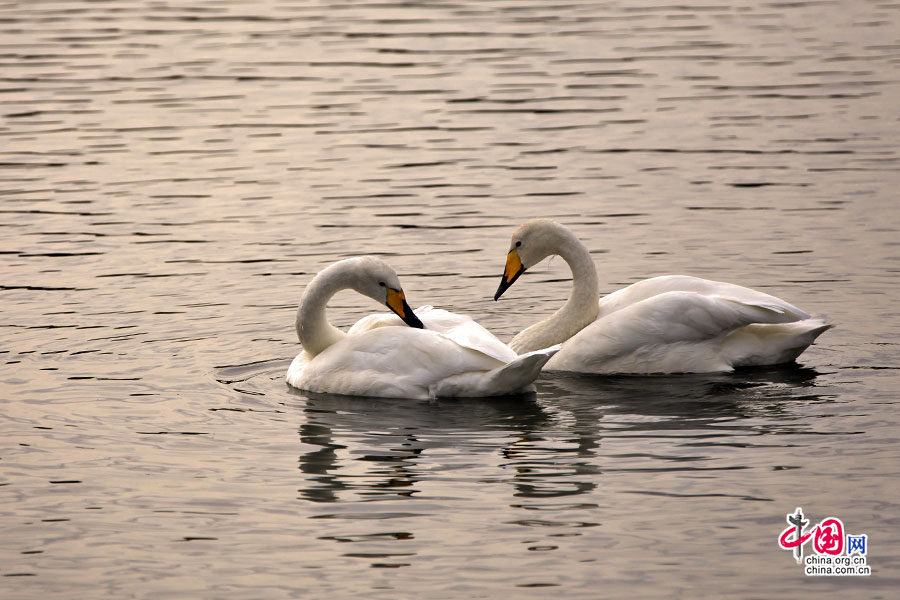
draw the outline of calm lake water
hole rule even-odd
[[[460,0],[451,2],[77,1],[0,3],[0,432],[0,594],[4,599],[95,598],[894,598],[900,579],[898,284],[900,277],[900,5],[895,1],[735,2]],[[748,285],[774,294],[837,323],[793,365],[712,376],[542,378],[535,395],[500,399],[427,402],[309,395],[289,389],[282,377],[298,348],[293,323],[297,302],[310,277],[334,260],[366,253],[381,255],[399,271],[411,305],[432,304],[471,315],[505,340],[561,305],[570,288],[569,270],[559,258],[532,269],[497,304],[492,301],[513,229],[536,215],[568,223],[593,252],[604,292],[659,273],[686,273]],[[870,577],[809,577],[776,540],[798,505],[813,524],[836,516],[850,534],[867,534]],[[383,307],[345,291],[330,304],[330,319],[341,327]]]

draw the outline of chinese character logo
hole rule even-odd
[[[785,520],[792,525],[784,530],[779,538],[779,546],[783,549],[789,550],[793,548],[795,558],[798,564],[802,563],[803,551],[803,546],[812,534],[811,533],[803,534],[803,529],[809,524],[809,520],[804,520],[802,510],[799,506],[793,514],[788,514]]]
[[[802,510],[799,506],[794,512],[786,514],[786,522],[790,525],[783,530],[778,538],[778,544],[783,549],[791,551],[797,563],[804,565],[804,572],[808,575],[871,575],[871,570],[867,563],[867,534],[846,535],[843,523],[840,519],[833,517],[824,519],[807,531],[810,521],[804,517]],[[811,540],[814,553],[804,560],[803,547]]]
[[[863,534],[858,536],[850,535],[847,536],[847,554],[849,555],[858,554],[862,556],[866,555],[866,551],[867,535]]]
[[[839,519],[834,518],[830,518],[821,522],[814,530],[814,548],[817,553],[837,556],[843,553],[843,525]]]

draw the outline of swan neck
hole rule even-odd
[[[550,317],[528,328],[515,337],[510,344],[517,353],[521,353],[541,349],[566,341],[596,319],[599,313],[599,284],[595,266],[588,250],[572,233],[565,231],[560,235],[553,253],[558,255],[569,265],[573,278],[572,290],[567,302]]]
[[[566,302],[548,321],[547,327],[557,332],[555,343],[561,343],[574,335],[597,318],[599,311],[599,283],[595,266],[587,248],[573,235],[561,244],[559,254],[568,265],[572,273],[573,280],[571,294]]]
[[[350,287],[346,282],[342,281],[341,271],[329,268],[320,272],[307,286],[301,299],[296,318],[296,329],[299,340],[305,351],[312,356],[317,355],[331,345],[342,339],[346,335],[328,322],[326,314],[326,305],[333,295],[343,289]]]
[[[594,320],[599,310],[598,304],[599,298],[599,283],[596,269],[588,249],[573,235],[561,244],[559,254],[568,265],[572,273],[573,279],[572,292],[568,301],[561,311],[569,307],[568,311],[579,310],[583,312],[592,311],[590,320]]]

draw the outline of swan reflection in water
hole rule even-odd
[[[671,417],[669,424],[683,422],[692,427],[698,427],[698,421],[757,416],[779,417],[785,415],[785,403],[791,401],[819,401],[825,397],[817,391],[816,379],[820,374],[817,370],[795,364],[738,369],[732,373],[694,374],[650,376],[598,376],[575,374],[545,374],[539,382],[538,389],[541,397],[554,399],[561,406],[573,411],[588,407],[595,414],[597,405],[604,407],[601,414],[632,414],[646,416]],[[666,426],[666,422],[658,422],[658,426]],[[642,422],[642,426],[654,425]]]
[[[424,465],[431,460],[423,454],[450,451],[456,468],[463,469],[476,462],[486,462],[479,457],[529,432],[547,428],[547,416],[538,404],[534,393],[481,399],[460,399],[436,401],[417,401],[406,399],[370,398],[292,391],[293,395],[302,396],[305,419],[299,430],[301,442],[314,448],[300,455],[300,470],[309,476],[308,486],[300,491],[303,499],[319,502],[348,501],[347,492],[360,500],[375,500],[386,496],[411,497],[422,490],[415,486],[423,477]]]
[[[795,365],[738,370],[734,373],[672,376],[546,376],[537,382],[538,393],[486,399],[461,399],[432,401],[355,397],[290,391],[301,400],[305,419],[299,430],[301,442],[310,448],[299,456],[299,468],[306,476],[300,498],[315,502],[367,501],[383,499],[413,498],[422,493],[422,480],[439,478],[452,485],[456,473],[467,483],[475,477],[488,483],[506,482],[512,487],[511,495],[517,498],[550,498],[579,495],[595,490],[604,467],[613,468],[615,457],[605,457],[600,449],[604,437],[627,435],[651,436],[675,430],[697,440],[697,445],[725,443],[744,446],[748,434],[753,436],[806,430],[806,425],[795,420],[788,406],[795,402],[813,402],[828,399],[817,392],[815,370]]]

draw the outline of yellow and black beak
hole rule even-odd
[[[522,273],[526,270],[519,257],[517,250],[514,247],[508,254],[504,273],[500,284],[494,296],[496,302],[500,297],[518,278]]]
[[[406,301],[404,291],[391,288],[387,288],[386,305],[404,321],[409,326],[416,328],[424,329],[424,325],[414,313]]]

